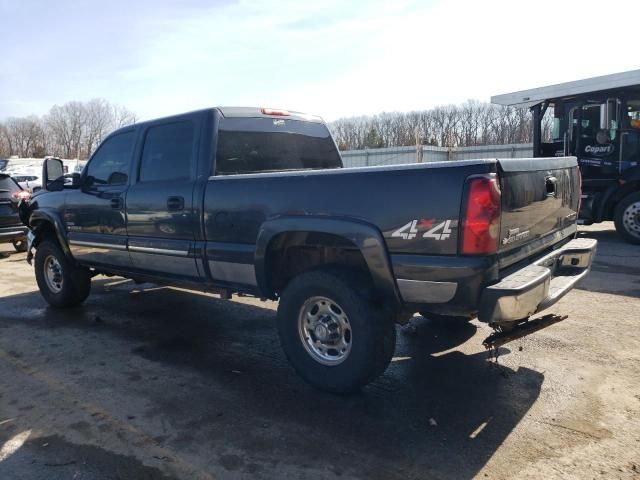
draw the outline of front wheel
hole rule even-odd
[[[635,192],[624,197],[617,205],[614,212],[614,221],[617,232],[628,242],[634,244],[640,244],[640,192]]]
[[[349,393],[357,390],[384,372],[392,357],[395,346],[395,326],[390,316],[372,304],[367,286],[347,272],[318,270],[301,274],[290,281],[282,294],[278,310],[278,329],[283,350],[296,371],[309,383],[320,389],[336,393]]]
[[[37,247],[35,258],[35,272],[37,284],[42,295],[51,306],[61,308],[75,306],[81,304],[89,295],[91,284],[91,276],[88,269],[76,266],[65,256],[58,244],[50,241],[44,241]]]

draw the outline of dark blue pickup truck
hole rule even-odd
[[[29,260],[35,247],[35,275],[42,295],[55,308],[81,304],[88,296],[93,275],[104,274],[218,293],[225,299],[238,292],[266,299],[279,299],[278,326],[282,345],[293,366],[309,382],[328,391],[345,392],[361,387],[383,372],[393,355],[396,327],[416,312],[448,318],[452,322],[477,318],[505,331],[553,304],[589,271],[596,244],[593,240],[575,238],[581,183],[575,158],[480,160],[344,169],[332,136],[320,118],[294,112],[253,108],[214,108],[127,126],[108,136],[70,186],[64,183],[61,162],[47,159],[43,173],[44,190],[22,205],[21,216],[30,229]]]

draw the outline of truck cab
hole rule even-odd
[[[509,106],[529,106],[533,116],[533,157],[574,156],[578,158],[582,177],[582,195],[579,216],[581,223],[588,224],[613,220],[619,234],[629,243],[640,244],[640,70],[637,70],[491,97],[493,103]]]

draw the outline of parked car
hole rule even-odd
[[[250,108],[215,108],[141,123],[118,130],[105,138],[74,185],[65,185],[61,161],[45,160],[43,178],[46,189],[21,209],[21,216],[30,229],[29,261],[35,248],[35,276],[42,296],[55,308],[81,304],[89,294],[92,276],[99,274],[120,275],[131,279],[217,292],[225,299],[236,293],[279,301],[277,325],[283,349],[296,370],[312,385],[334,392],[350,392],[366,384],[385,370],[395,350],[395,322],[406,322],[415,312],[445,316],[452,324],[475,316],[499,330],[515,329],[534,314],[551,306],[588,273],[596,246],[596,240],[574,239],[580,194],[579,170],[575,158],[474,160],[345,169],[330,133],[320,118],[287,111]]]
[[[42,184],[40,176],[31,174],[14,173],[12,176],[19,184],[23,189],[28,191],[32,193],[35,193],[42,189]]]
[[[0,173],[0,243],[4,243],[11,242],[16,251],[23,252],[27,250],[27,243],[26,238],[27,230],[26,226],[22,223],[18,214],[18,204],[21,199],[25,199],[29,197],[29,193],[21,188],[18,183],[7,174]]]

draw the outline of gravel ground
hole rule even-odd
[[[4,244],[0,250],[0,479],[60,479],[365,478],[369,479],[492,478],[640,478],[640,279],[640,248],[622,243],[608,223],[582,229],[582,235],[598,238],[600,245],[594,270],[581,285],[551,310],[569,316],[567,320],[503,348],[497,363],[491,361],[480,343],[491,331],[479,323],[453,328],[415,316],[411,328],[401,329],[394,360],[384,376],[355,396],[343,397],[317,392],[295,376],[280,350],[274,326],[275,304],[242,298],[229,303],[206,295],[101,277],[94,279],[92,295],[82,307],[66,311],[51,311],[38,294],[31,268]]]

